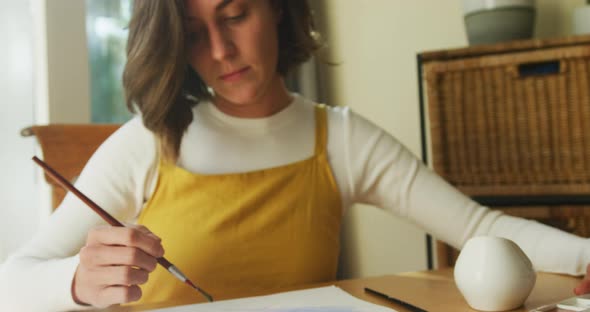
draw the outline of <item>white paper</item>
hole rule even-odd
[[[396,312],[393,309],[373,304],[359,299],[351,295],[335,286],[324,287],[280,293],[271,295],[206,303],[197,304],[154,310],[150,311],[157,312],[233,312],[242,311],[247,312],[252,311],[275,312]]]

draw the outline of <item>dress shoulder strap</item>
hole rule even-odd
[[[327,115],[326,106],[323,104],[319,104],[315,106],[315,118],[316,122],[315,133],[315,154],[317,155],[324,152],[326,148],[327,140]]]

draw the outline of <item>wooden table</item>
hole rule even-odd
[[[334,284],[354,296],[366,301],[390,307],[401,312],[411,312],[410,310],[386,300],[364,292],[364,287],[373,288],[415,305],[426,310],[436,312],[453,312],[476,311],[469,307],[454,284],[452,268],[439,270],[405,273],[396,275],[337,281],[338,282],[312,285],[305,287],[286,289],[290,290],[324,286]],[[538,273],[535,288],[523,306],[513,311],[526,311],[550,303],[554,303],[573,296],[573,289],[581,279],[565,275]],[[113,307],[101,311],[108,312],[122,312],[141,311],[175,305],[179,303],[169,303],[167,304],[147,305],[132,307]],[[228,295],[226,299],[237,297]]]

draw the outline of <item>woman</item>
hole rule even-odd
[[[506,216],[477,205],[428,170],[394,138],[346,108],[325,108],[287,91],[283,77],[292,67],[306,60],[317,47],[308,5],[302,0],[197,0],[176,1],[136,0],[128,43],[128,61],[123,78],[129,107],[139,114],[105,142],[89,162],[77,182],[79,188],[118,218],[137,225],[126,228],[109,228],[83,204],[69,194],[41,233],[3,265],[0,280],[1,303],[22,310],[66,310],[88,305],[99,307],[130,302],[152,302],[198,298],[196,293],[156,265],[156,258],[163,255],[213,296],[332,280],[336,272],[340,223],[344,210],[356,202],[369,203],[401,215],[458,248],[472,235],[500,235],[518,242],[540,270],[583,275],[590,260],[590,246],[588,241],[533,222]],[[585,279],[575,292],[588,292],[590,283]]]

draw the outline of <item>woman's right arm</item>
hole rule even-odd
[[[83,307],[74,300],[72,286],[85,286],[86,281],[79,285],[74,285],[74,276],[79,277],[76,272],[80,267],[80,250],[84,248],[82,254],[84,259],[96,258],[96,250],[83,246],[95,246],[102,243],[113,243],[113,228],[99,229],[107,223],[72,194],[68,194],[60,206],[42,226],[32,239],[13,254],[0,267],[0,311],[57,311],[79,309]],[[126,124],[102,144],[89,161],[76,182],[76,187],[119,220],[128,222],[133,221],[141,209],[147,194],[151,192],[157,168],[155,141],[151,133],[142,126],[140,119],[136,118]],[[115,243],[133,236],[142,238],[128,244],[138,244],[149,253],[158,253],[156,239],[152,237],[151,247],[145,247],[145,241],[151,241],[148,233],[144,235],[130,234],[116,235]],[[78,302],[86,302],[83,298],[78,298]],[[134,232],[146,232],[142,228]],[[152,264],[142,264],[149,268]]]

